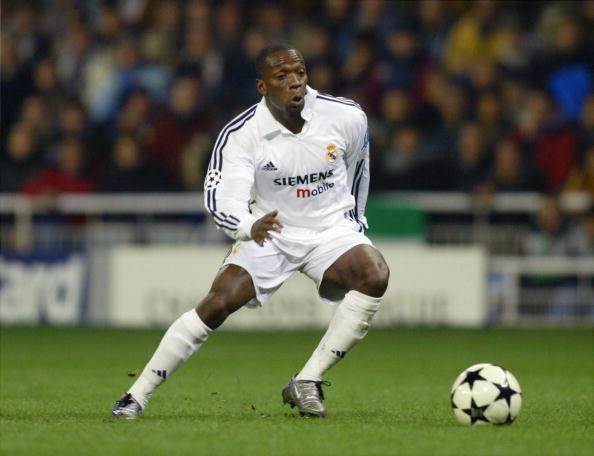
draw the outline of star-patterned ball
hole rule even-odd
[[[455,416],[458,421],[465,425],[498,424],[510,424],[516,419],[520,412],[522,400],[521,388],[515,376],[508,370],[500,366],[487,363],[474,365],[464,370],[456,379],[451,390],[451,405]]]

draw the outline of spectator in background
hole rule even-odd
[[[0,42],[0,91],[1,95],[0,99],[1,107],[0,111],[1,121],[0,132],[3,144],[10,126],[16,121],[21,103],[29,92],[31,83],[30,78],[30,72],[20,60],[17,50],[17,40],[3,30]]]
[[[494,153],[493,165],[486,178],[480,185],[480,191],[484,193],[493,194],[499,192],[538,191],[543,190],[543,185],[537,171],[531,165],[531,163],[525,161],[519,146],[516,142],[510,139],[504,138],[499,141],[496,145]]]
[[[6,143],[6,150],[4,150],[0,159],[0,193],[17,193],[21,188],[31,177],[37,173],[42,165],[37,149],[34,131],[28,124],[21,122],[13,125],[10,130]]]
[[[177,70],[177,74],[199,75],[206,91],[213,99],[217,99],[217,93],[221,86],[223,67],[224,62],[222,56],[211,43],[212,37],[207,27],[200,28],[191,28],[186,31],[184,40],[184,44]]]
[[[211,14],[211,2],[203,0],[190,0],[185,3],[184,17],[186,21],[185,25],[187,29],[193,27],[199,28],[203,28],[209,25]]]
[[[150,127],[149,140],[147,144],[147,150],[150,158],[155,165],[162,167],[168,174],[169,178],[176,186],[181,187],[183,182],[182,173],[182,150],[197,134],[209,132],[212,126],[211,118],[204,110],[203,91],[201,83],[198,79],[187,76],[182,76],[175,81],[172,88],[168,106],[156,116]]]
[[[326,28],[319,24],[313,23],[300,23],[296,25],[291,37],[291,42],[301,49],[303,56],[310,62],[321,62],[335,59],[332,55],[332,38]],[[307,65],[311,68],[311,63]]]
[[[550,45],[545,47],[542,53],[536,55],[531,65],[532,80],[540,82],[549,89],[562,115],[569,119],[574,120],[579,118],[586,97],[592,92],[594,73],[594,55],[582,38],[583,32],[580,21],[571,14],[562,10],[561,4],[551,4],[546,8],[542,18],[541,28],[550,28],[552,37]]]
[[[591,94],[586,100],[582,111],[581,120],[578,132],[580,143],[583,149],[589,145],[594,144],[594,94]]]
[[[300,49],[304,57],[308,63],[308,84],[317,90],[322,93],[334,93],[334,88],[338,78],[336,67],[338,63],[336,56],[332,51],[333,45],[333,38],[325,27],[319,24],[303,22],[296,24],[290,38],[295,47]]]
[[[441,103],[442,95],[446,89],[448,82],[448,78],[446,73],[437,69],[433,69],[425,72],[421,82],[421,88],[417,98],[414,103],[418,116],[424,127],[434,129],[441,121],[439,107]],[[431,135],[428,135],[426,140],[431,141]]]
[[[423,53],[429,57],[432,62],[440,62],[444,49],[451,24],[451,20],[446,9],[445,1],[440,0],[420,0],[418,3],[417,17],[419,32]]]
[[[586,232],[582,226],[576,224],[563,213],[556,198],[549,196],[544,199],[537,215],[534,227],[525,240],[524,245],[524,251],[527,255],[542,256],[572,256],[585,255],[590,252],[590,248]]]
[[[190,142],[182,148],[181,159],[181,163],[182,171],[181,175],[183,188],[187,190],[196,191],[202,191],[204,186],[204,179],[212,151],[213,144],[209,137],[205,132],[194,136]]]
[[[386,150],[391,146],[390,142],[392,139],[394,131],[412,118],[412,109],[411,102],[405,90],[398,88],[391,88],[385,92],[381,102],[379,118],[372,118],[370,122],[371,134],[374,141],[374,148],[379,148],[379,150]],[[373,154],[378,150],[370,152]]]
[[[203,144],[212,143],[223,111],[239,111],[260,100],[253,88],[253,58],[262,47],[274,40],[302,43],[312,86],[333,95],[349,97],[360,103],[369,115],[374,156],[393,153],[395,130],[412,122],[419,131],[418,145],[429,158],[429,166],[459,163],[458,139],[464,124],[477,122],[484,135],[482,148],[490,152],[501,138],[513,137],[521,146],[523,167],[535,164],[546,180],[547,190],[576,186],[574,176],[583,174],[583,153],[594,140],[593,60],[594,56],[594,2],[506,2],[487,0],[464,2],[425,0],[414,2],[331,0],[320,2],[260,2],[192,0],[158,0],[113,2],[5,2],[2,6],[2,34],[0,60],[2,150],[7,153],[6,139],[13,126],[23,118],[36,132],[39,151],[50,149],[59,138],[76,136],[87,143],[86,153],[94,176],[101,176],[110,159],[108,152],[119,135],[133,135],[142,151],[149,150],[151,161],[167,168],[180,187],[198,189]],[[172,79],[199,79],[200,111],[208,126],[176,114],[170,123],[179,134],[171,144],[152,134],[173,111],[161,112],[153,119],[153,106],[166,105],[176,87]],[[458,184],[444,185],[434,178],[427,178],[417,189],[456,188]],[[70,98],[82,100],[82,111]]]
[[[586,151],[581,161],[577,162],[572,171],[565,188],[566,191],[587,192],[594,202],[594,143]]]
[[[475,191],[482,178],[483,178],[488,166],[488,156],[483,133],[479,125],[474,122],[464,124],[460,130],[457,141],[454,158],[448,159],[450,180],[449,189],[454,191],[471,192]]]
[[[58,78],[56,71],[54,60],[48,57],[38,62],[34,69],[33,76],[33,88],[36,94],[43,98],[48,107],[49,113],[55,119],[67,95]]]
[[[83,22],[81,18],[77,17],[67,22],[65,34],[57,42],[55,46],[55,53],[56,71],[64,86],[71,95],[79,95],[83,87],[84,74],[83,73],[87,63],[93,54],[93,39],[90,32]]]
[[[269,43],[269,37],[261,30],[257,28],[249,28],[244,34],[241,46],[236,53],[226,58],[222,84],[226,89],[222,95],[222,99],[217,104],[227,105],[239,107],[253,104],[259,101],[259,95],[253,91],[254,78],[253,63],[258,52]]]
[[[181,16],[180,5],[178,1],[170,0],[156,2],[155,7],[150,10],[150,16],[145,30],[140,39],[140,47],[144,56],[150,61],[161,65],[165,65],[171,67],[176,65],[179,51],[178,48],[177,37],[181,24]]]
[[[50,111],[46,102],[46,98],[39,95],[31,95],[25,98],[21,106],[20,120],[30,126],[35,137],[35,142],[42,151],[50,144],[53,135],[55,118]]]
[[[335,67],[326,61],[313,61],[308,68],[308,84],[319,89],[318,91],[322,93],[331,93],[335,92],[335,82],[337,79],[336,71]]]
[[[485,137],[486,144],[493,144],[505,134],[505,127],[502,116],[502,107],[500,95],[494,90],[488,90],[483,92],[479,95],[475,105],[475,117]]]
[[[88,175],[96,179],[100,174],[106,162],[105,152],[109,144],[103,133],[103,129],[93,128],[89,121],[87,113],[83,105],[79,99],[71,96],[66,99],[59,113],[56,129],[54,133],[54,140],[58,141],[64,138],[75,138],[81,142],[85,151],[85,163],[87,167]]]
[[[389,34],[386,41],[386,54],[381,60],[376,69],[379,81],[382,86],[398,86],[411,91],[417,83],[423,63],[419,51],[419,44],[417,36],[410,25],[400,27]]]
[[[86,94],[85,99],[90,114],[95,122],[104,123],[115,117],[117,109],[123,97],[129,92],[139,87],[144,87],[157,100],[165,100],[171,71],[160,65],[144,61],[137,42],[133,36],[126,36],[119,39],[112,47],[111,52],[107,50],[93,58],[87,66],[85,89]]]
[[[172,187],[165,174],[160,169],[145,162],[142,156],[142,152],[136,140],[131,135],[122,135],[116,141],[113,150],[111,163],[106,174],[98,186],[98,190],[102,192],[140,192],[145,191],[149,192],[170,191]]]
[[[114,44],[121,36],[124,26],[123,19],[118,13],[116,6],[110,2],[102,2],[94,9],[93,24],[94,32],[99,45],[109,47]]]
[[[497,68],[494,60],[485,56],[479,56],[469,66],[466,76],[463,78],[466,83],[467,89],[472,97],[476,96],[482,92],[496,89],[499,76]]]
[[[525,96],[529,91],[529,87],[526,81],[517,75],[513,74],[505,74],[499,82],[499,93],[502,106],[502,115],[504,123],[508,127],[508,131],[524,121],[524,115]]]
[[[498,35],[497,22],[497,3],[493,0],[478,0],[469,4],[469,11],[456,20],[451,29],[445,46],[443,58],[446,68],[454,74],[464,74],[470,65],[474,63],[478,57],[485,57],[495,58],[500,40]]]
[[[43,195],[52,196],[64,193],[88,193],[95,190],[95,183],[84,176],[84,162],[85,158],[83,145],[77,138],[66,138],[57,143],[57,165],[43,169],[25,183],[21,189],[22,193],[32,196],[38,196]]]
[[[34,62],[43,57],[47,54],[51,45],[51,40],[43,31],[40,20],[41,16],[39,11],[33,2],[24,1],[22,2],[17,2],[12,13],[12,20],[8,30],[15,39],[16,49],[18,55],[17,59],[25,66],[29,68],[33,66]]]
[[[425,188],[432,188],[439,177],[438,170],[430,167],[430,157],[423,147],[418,127],[411,123],[407,123],[398,127],[394,133],[391,146],[377,159],[374,181],[373,185],[379,188],[387,190],[415,190]]]
[[[435,89],[439,92],[433,95],[433,102],[436,109],[436,117],[433,124],[429,126],[428,143],[432,154],[437,157],[444,157],[451,156],[451,151],[455,150],[461,128],[466,115],[467,107],[467,100],[464,92],[461,86],[451,81],[444,81],[442,85],[438,78],[435,83],[438,85]],[[429,113],[428,119],[432,117],[432,113]]]
[[[556,190],[562,187],[569,175],[576,156],[576,136],[574,131],[564,124],[560,124],[555,116],[554,106],[550,97],[545,91],[536,89],[529,92],[521,112],[517,131],[518,137],[531,158],[536,164],[546,180],[548,188]]]
[[[381,91],[373,71],[376,54],[377,44],[373,35],[369,34],[363,34],[358,36],[349,55],[340,68],[339,76],[345,97],[357,100],[374,110],[377,106],[377,96]]]
[[[80,100],[74,97],[69,97],[63,104],[58,116],[57,133],[59,137],[75,137],[82,140],[87,139],[89,135],[88,126],[88,121],[86,113]]]
[[[149,139],[150,128],[153,106],[148,91],[138,88],[128,94],[123,100],[121,109],[119,110],[114,131],[112,131],[112,138],[116,137],[120,134],[132,135],[141,145],[145,145]]]
[[[231,57],[236,51],[240,47],[239,42],[241,38],[242,15],[241,8],[239,3],[231,0],[227,0],[222,2],[218,2],[217,8],[215,14],[215,25],[214,30],[216,43],[222,54],[225,60]]]

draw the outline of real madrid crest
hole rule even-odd
[[[326,157],[328,161],[333,162],[337,159],[340,154],[340,150],[335,144],[331,143],[326,146]]]

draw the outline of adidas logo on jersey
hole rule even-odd
[[[274,165],[272,161],[269,161],[268,163],[264,165],[261,169],[267,171],[276,171],[277,169],[275,165]]]

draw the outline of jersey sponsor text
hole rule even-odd
[[[329,189],[334,187],[334,182],[324,182],[320,185],[313,189],[301,188],[296,189],[296,194],[297,198],[305,198],[314,197],[319,195]]]
[[[319,181],[323,181],[333,176],[333,170],[331,169],[329,170],[316,173],[312,173],[304,175],[277,178],[273,180],[274,184],[280,186],[286,185],[293,186],[297,185],[304,184],[314,183]]]

